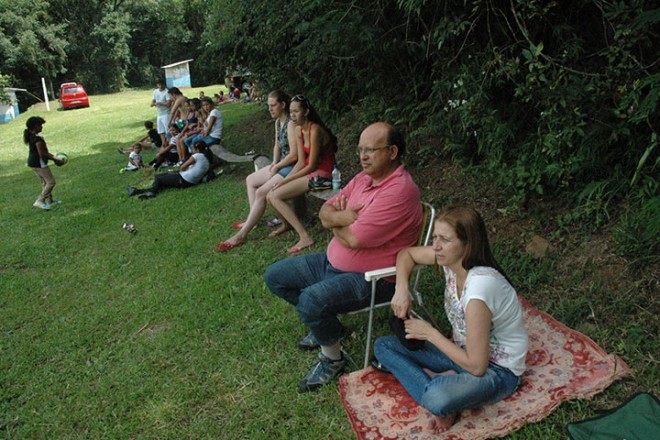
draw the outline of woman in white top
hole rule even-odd
[[[211,154],[206,145],[203,141],[199,141],[194,144],[193,153],[180,168],[178,172],[171,172],[156,175],[151,187],[147,189],[138,189],[131,186],[127,187],[127,191],[129,196],[139,195],[140,199],[154,198],[161,189],[172,188],[187,188],[196,185],[200,183],[209,170],[211,161]]]
[[[380,337],[375,344],[374,351],[380,365],[394,374],[415,401],[435,415],[431,429],[441,433],[453,424],[456,415],[461,409],[478,407],[504,399],[514,392],[525,369],[525,359],[528,348],[528,340],[521,307],[514,289],[493,256],[489,244],[485,225],[478,211],[465,207],[448,207],[435,218],[432,246],[408,248],[400,251],[397,258],[396,289],[391,304],[394,314],[403,321],[405,332],[404,344],[396,336]],[[426,321],[410,318],[411,301],[408,280],[416,264],[441,266],[446,279],[445,296],[445,309],[453,331],[452,338],[448,338]],[[421,347],[406,348],[411,339],[422,341]]]
[[[206,97],[201,99],[200,98],[204,112],[208,115],[203,125],[203,128],[201,132],[193,136],[186,138],[185,143],[189,151],[192,151],[192,146],[199,141],[203,141],[208,146],[219,143],[221,141],[223,129],[223,121],[222,114],[216,109],[212,99]]]

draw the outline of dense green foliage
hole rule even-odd
[[[102,93],[122,90],[126,85],[137,86],[152,85],[163,73],[160,66],[192,57],[196,83],[205,84],[224,78],[224,72],[205,62],[200,38],[205,26],[206,4],[201,0],[183,1],[137,0],[133,1],[71,0],[41,0],[37,2],[22,0],[0,0],[0,72],[13,76],[16,87],[24,87],[35,92],[40,89],[40,77],[46,77],[52,93],[59,82],[74,81],[82,82],[90,93]]]
[[[364,99],[371,106],[380,98],[380,110],[392,120],[406,124],[419,136],[440,136],[442,144],[423,145],[419,153],[426,158],[447,154],[485,165],[499,175],[502,182],[515,188],[519,201],[533,194],[580,189],[586,183],[610,178],[613,173],[631,179],[640,158],[651,145],[658,124],[657,103],[660,96],[660,80],[657,44],[660,10],[651,10],[651,1],[624,2],[581,1],[575,2],[382,0],[378,2],[310,1],[302,0],[279,4],[227,0],[214,3],[215,28],[221,30],[214,42],[218,51],[262,73],[273,85],[284,84],[292,90],[306,91],[320,106],[341,114]],[[234,14],[221,14],[222,10],[232,10]]]

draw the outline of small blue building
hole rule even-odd
[[[10,100],[10,104],[0,103],[0,124],[9,122],[18,117],[20,113],[15,92],[17,91],[21,91],[25,92],[25,89],[9,88],[5,88],[5,90],[9,96]]]
[[[167,65],[161,67],[165,70],[166,88],[175,87],[181,88],[184,87],[191,87],[191,78],[189,68],[189,62],[193,60],[193,59],[186,60]]]

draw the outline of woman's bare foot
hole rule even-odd
[[[291,227],[287,224],[282,223],[279,227],[269,234],[268,234],[267,238],[275,238],[291,230]]]
[[[446,417],[437,416],[433,416],[427,428],[434,434],[439,434],[444,432],[451,428],[454,423],[456,419],[456,415],[454,413],[453,415]]]
[[[315,244],[314,240],[310,239],[312,238],[308,238],[306,239],[302,239],[292,247],[287,250],[287,254],[291,255],[296,254],[303,250],[304,249],[309,247]]]
[[[247,242],[247,238],[241,237],[238,233],[223,242],[226,243],[232,246],[237,246],[243,244]]]

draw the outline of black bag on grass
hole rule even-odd
[[[648,393],[641,392],[636,394],[617,407],[595,418],[567,424],[568,437],[574,440],[643,440],[660,439],[660,403],[656,397]]]

